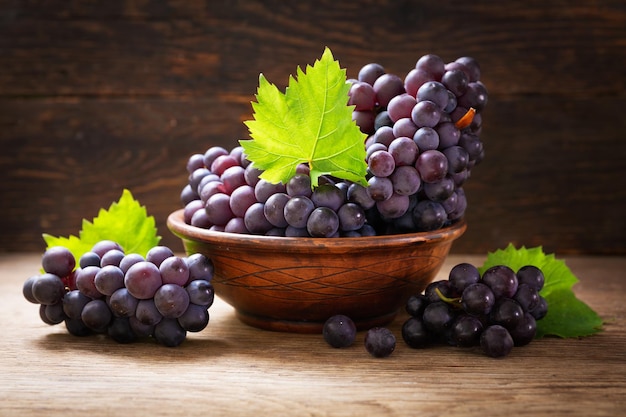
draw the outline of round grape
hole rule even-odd
[[[331,317],[324,323],[322,332],[324,340],[331,346],[335,348],[344,348],[352,345],[356,338],[357,329],[355,324],[352,319],[344,315],[339,314]]]
[[[367,331],[364,341],[365,348],[370,355],[379,358],[387,357],[392,354],[396,346],[396,339],[393,333],[389,329],[382,327],[375,327]]]

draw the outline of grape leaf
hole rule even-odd
[[[545,284],[540,293],[546,300],[548,304],[548,314],[542,319],[537,321],[537,338],[549,335],[565,338],[588,336],[601,330],[603,322],[596,312],[576,297],[572,289],[579,280],[567,266],[563,260],[559,260],[552,254],[546,255],[541,247],[536,247],[528,249],[524,247],[517,249],[510,243],[506,248],[489,253],[485,262],[479,269],[481,275],[489,268],[496,265],[506,265],[515,271],[526,265],[533,265],[541,269],[545,277]]]
[[[134,199],[130,191],[125,188],[119,201],[111,204],[108,210],[100,209],[97,217],[90,222],[83,218],[82,229],[79,233],[79,237],[71,235],[67,237],[56,237],[44,233],[43,238],[49,248],[55,246],[63,246],[69,249],[77,260],[86,252],[90,250],[94,244],[102,240],[111,240],[117,242],[128,253],[137,253],[145,257],[149,249],[157,245],[161,238],[157,233],[154,216],[148,216],[145,206],[141,206],[138,201]]]
[[[254,120],[245,121],[252,139],[239,141],[247,157],[255,166],[263,171],[260,177],[272,183],[286,183],[294,175],[299,164],[305,163],[309,164],[312,186],[317,186],[320,175],[331,175],[367,186],[366,176],[367,170],[364,141],[366,137],[352,119],[353,106],[348,106],[348,94],[350,87],[346,79],[346,73],[334,59],[331,50],[326,48],[321,58],[304,71],[298,66],[297,79],[290,75],[288,86],[284,94],[261,74],[256,96],[257,102],[253,102]]]

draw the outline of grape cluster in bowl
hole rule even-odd
[[[204,329],[209,321],[209,309],[214,299],[212,280],[214,271],[212,261],[202,254],[193,254],[183,258],[176,256],[167,246],[156,246],[149,250],[145,257],[132,253],[126,254],[120,245],[112,241],[104,240],[97,243],[77,261],[67,248],[58,246],[47,249],[42,258],[43,273],[29,278],[23,284],[23,295],[29,301],[40,306],[40,317],[46,324],[53,325],[64,323],[69,333],[78,336],[86,336],[92,334],[106,334],[119,343],[130,343],[143,338],[152,337],[159,343],[169,347],[179,346],[186,338],[187,332],[198,332]]]
[[[476,60],[465,56],[447,64],[437,55],[422,56],[404,78],[387,72],[380,64],[370,63],[361,68],[357,79],[352,79],[347,104],[354,105],[353,120],[367,137],[365,141],[368,187],[330,176],[321,176],[319,186],[312,189],[308,166],[300,164],[296,174],[285,184],[272,184],[258,177],[261,173],[245,156],[240,145],[230,149],[214,146],[189,158],[187,165],[189,180],[181,192],[185,220],[187,224],[211,230],[247,234],[294,237],[352,237],[433,231],[448,226],[463,217],[468,203],[463,188],[473,167],[484,159],[484,149],[480,138],[482,113],[487,103],[487,90],[480,80],[480,69]]]

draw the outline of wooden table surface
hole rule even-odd
[[[121,345],[106,337],[96,336],[80,338],[69,335],[62,325],[51,327],[40,322],[37,307],[23,299],[21,291],[23,281],[39,270],[40,254],[1,254],[0,263],[0,416],[87,416],[104,415],[187,416],[244,415],[267,416],[486,416],[490,415],[569,416],[626,416],[626,279],[626,258],[594,257],[569,257],[565,261],[581,281],[575,288],[576,294],[606,320],[603,333],[583,339],[545,338],[515,350],[505,359],[491,359],[477,351],[444,346],[425,350],[412,350],[401,340],[400,327],[406,316],[400,316],[390,326],[398,339],[396,351],[386,359],[371,358],[363,346],[364,333],[359,333],[355,345],[346,349],[333,349],[318,335],[282,334],[248,327],[237,320],[231,307],[218,299],[210,311],[212,320],[203,332],[191,334],[179,348],[168,348],[149,342]],[[444,278],[452,266],[462,260],[480,265],[484,257],[451,255],[437,278]]]

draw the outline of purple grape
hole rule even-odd
[[[448,102],[448,92],[446,88],[442,83],[435,81],[429,81],[425,83],[418,89],[416,97],[419,102],[425,101],[429,101],[434,103],[438,106],[441,111],[447,106]]]
[[[286,187],[286,194],[291,197],[300,196],[310,197],[312,193],[311,179],[309,175],[305,174],[296,174],[287,182]]]
[[[365,224],[366,218],[365,212],[363,208],[359,205],[354,203],[349,202],[342,205],[337,212],[337,215],[339,219],[339,227],[341,231],[355,231],[360,229]]]
[[[324,340],[331,346],[335,348],[344,348],[352,345],[356,338],[357,329],[355,324],[352,319],[344,315],[339,314],[331,317],[326,320],[323,327],[322,332]]]
[[[331,237],[335,235],[339,229],[339,219],[337,213],[332,209],[328,207],[316,207],[310,214],[308,218],[306,227],[309,234],[313,237]]]
[[[189,296],[190,303],[203,306],[208,309],[213,303],[215,294],[214,289],[212,285],[209,281],[201,279],[197,279],[192,281],[187,285],[186,290]]]
[[[388,329],[383,327],[374,327],[367,331],[364,340],[365,349],[374,357],[380,358],[387,357],[392,354],[396,346],[396,339],[392,332]]]
[[[84,307],[92,299],[84,294],[78,290],[73,290],[66,293],[63,298],[63,309],[66,316],[71,319],[80,319],[81,314]]]
[[[497,325],[493,325],[488,327],[481,333],[480,344],[485,354],[491,357],[498,358],[506,356],[510,353],[514,345],[514,341],[508,331],[504,327]]]
[[[246,184],[240,186],[233,191],[230,197],[229,201],[229,205],[230,209],[234,216],[239,217],[243,217],[250,206],[257,202],[255,195],[254,188]]]
[[[129,318],[125,317],[114,317],[109,325],[107,329],[107,334],[114,340],[119,343],[132,343],[136,341],[137,337],[132,328],[130,324]]]
[[[95,252],[89,251],[83,254],[79,259],[79,267],[81,268],[85,268],[88,266],[94,266],[99,267],[100,265],[101,258]]]
[[[150,299],[139,300],[135,312],[135,316],[142,324],[150,326],[155,325],[161,321],[163,317],[157,308],[155,304],[154,299],[150,298]]]
[[[225,148],[217,146],[213,146],[206,151],[203,155],[203,165],[209,169],[217,157],[224,155],[228,155],[229,153]]]
[[[448,169],[448,162],[446,156],[442,153],[436,150],[428,150],[421,153],[417,159],[415,165],[416,168],[420,174],[422,181],[429,183],[433,183],[442,180],[447,175]]]
[[[361,68],[358,74],[358,81],[364,82],[368,84],[373,85],[377,79],[385,73],[384,67],[377,63],[369,63]]]
[[[377,201],[376,206],[379,212],[383,218],[388,219],[393,219],[398,218],[405,214],[409,207],[409,198],[407,195],[403,195],[395,193],[391,193],[393,194],[387,199],[382,201]]]
[[[189,304],[188,308],[177,320],[181,327],[185,330],[189,332],[198,332],[204,329],[208,325],[209,321],[209,313],[205,307],[198,305],[193,304]]]
[[[156,340],[161,344],[168,347],[175,347],[180,345],[186,338],[186,331],[179,323],[176,319],[167,319],[165,318],[155,325],[153,335]]]
[[[355,203],[361,206],[365,210],[372,208],[375,204],[375,201],[370,195],[367,188],[359,184],[353,183],[348,187],[347,196],[347,201]]]
[[[157,290],[162,284],[161,274],[157,266],[149,261],[142,261],[131,266],[125,275],[124,283],[130,294],[140,300],[151,299]]]
[[[406,137],[413,138],[415,134],[418,129],[417,127],[413,122],[410,116],[406,118],[402,118],[395,122],[392,128],[393,135],[397,138],[402,137]]]
[[[210,258],[200,253],[197,253],[190,255],[185,259],[187,264],[189,268],[189,282],[200,279],[205,280],[210,282],[212,280],[214,272],[214,266]]]
[[[513,328],[509,330],[509,332],[514,342],[514,346],[523,346],[528,344],[534,339],[536,334],[537,326],[536,320],[531,313],[525,313],[523,317],[519,321],[517,325]]]
[[[525,284],[533,288],[538,292],[542,289],[544,285],[545,279],[543,272],[538,267],[531,265],[526,265],[519,269],[516,275],[518,279],[519,284]]]
[[[420,189],[421,183],[421,178],[417,170],[412,166],[398,166],[389,177],[392,183],[394,193],[409,196],[415,194]]]
[[[273,227],[272,223],[269,222],[264,213],[265,209],[263,203],[257,202],[252,204],[245,213],[244,218],[245,228],[252,234],[263,235]]]
[[[285,219],[289,225],[295,228],[306,228],[307,221],[309,216],[315,207],[314,203],[309,198],[302,196],[292,198],[285,204],[284,211],[284,215]]]
[[[276,193],[268,198],[264,206],[264,214],[266,218],[274,227],[283,228],[287,226],[288,224],[285,218],[284,212],[284,208],[290,198],[290,196],[284,193]],[[289,191],[289,183],[287,186],[287,191]],[[300,175],[303,177],[309,178],[308,176]],[[310,180],[308,188],[310,192]],[[297,177],[298,176],[292,178],[292,180]],[[288,182],[292,184],[292,181]]]
[[[496,303],[490,313],[490,323],[494,324],[498,324],[504,327],[508,330],[515,328],[520,322],[524,316],[524,311],[520,305],[515,300],[508,298],[503,298],[496,301]]]
[[[443,335],[447,329],[451,327],[455,319],[455,313],[450,305],[443,301],[438,301],[432,302],[425,308],[422,318],[427,329],[433,333],[439,335]]]
[[[465,72],[459,69],[450,69],[444,73],[441,80],[442,84],[449,90],[457,97],[462,96],[466,92],[469,81],[468,77]]]
[[[440,121],[442,116],[442,112],[436,103],[429,101],[421,101],[416,104],[412,110],[411,114],[411,118],[413,122],[418,128],[425,127],[435,127]]]
[[[518,280],[514,271],[506,265],[496,265],[486,270],[482,276],[482,282],[490,287],[497,299],[504,298],[512,298],[518,290]]]
[[[442,58],[437,55],[433,54],[428,54],[419,58],[416,64],[415,68],[420,69],[427,72],[433,76],[435,80],[440,80],[443,75],[445,71],[445,64]]]
[[[475,316],[483,316],[489,314],[495,304],[496,299],[494,294],[488,286],[480,282],[477,283],[469,284],[462,293],[462,305],[464,310],[468,313]]]
[[[135,315],[139,300],[130,294],[127,288],[120,288],[111,295],[108,302],[113,314],[118,317],[130,317]]]
[[[478,318],[467,314],[461,314],[455,321],[452,326],[452,338],[457,345],[466,347],[478,345],[480,342],[480,337],[483,330],[483,324]]]
[[[416,317],[411,317],[404,322],[401,330],[402,338],[409,347],[416,349],[427,347],[433,343],[435,339],[431,333],[424,324],[422,320]]]
[[[447,219],[447,213],[440,203],[427,200],[422,200],[417,204],[412,213],[414,223],[419,231],[430,231],[440,229],[445,223]]]
[[[159,267],[159,270],[161,274],[162,282],[165,284],[175,284],[183,287],[189,280],[189,268],[186,262],[182,257],[172,256],[163,261]]]
[[[98,291],[95,285],[95,277],[100,268],[95,266],[89,266],[85,268],[77,270],[76,279],[76,285],[77,289],[90,298],[95,299],[102,297],[103,294]]]
[[[538,301],[537,306],[528,312],[537,320],[539,320],[546,316],[546,315],[548,311],[548,306],[547,301],[544,297],[540,296]]]
[[[90,329],[97,332],[104,332],[113,317],[109,308],[105,301],[99,299],[90,301],[84,306],[81,315],[81,321]]]
[[[49,273],[44,273],[32,281],[31,291],[32,295],[32,299],[36,300],[38,304],[47,305],[58,304],[63,298],[65,294],[65,286],[62,280],[56,275]]]
[[[377,78],[373,85],[373,88],[376,93],[378,103],[381,107],[386,108],[392,98],[401,94],[405,93],[404,82],[401,78],[396,75],[386,73]]]
[[[449,273],[449,281],[452,288],[456,293],[461,294],[468,286],[479,282],[480,278],[480,273],[476,267],[469,263],[461,263],[454,266]]]
[[[419,150],[412,138],[406,137],[399,137],[392,141],[388,148],[388,152],[392,156],[395,163],[395,167],[402,166],[414,166]],[[386,176],[392,175],[390,174]]]
[[[336,185],[326,184],[322,184],[315,188],[311,196],[311,200],[315,205],[317,207],[327,207],[336,212],[344,203],[345,199],[343,192]]]
[[[173,251],[169,247],[165,246],[154,246],[147,252],[146,257],[146,261],[154,264],[158,268],[164,260],[174,255]]]
[[[379,177],[386,177],[390,176],[393,172],[395,168],[395,161],[393,155],[386,151],[380,150],[372,153],[367,161],[368,165],[368,169],[372,175]]]
[[[376,202],[385,200],[389,198],[393,195],[393,184],[389,178],[383,177],[372,176],[368,181],[369,186],[366,189],[371,199]]]
[[[513,297],[515,301],[517,301],[525,312],[531,311],[536,307],[539,302],[539,294],[536,289],[527,284],[523,283],[518,285],[517,291],[514,297]]]
[[[354,82],[351,86],[349,92],[349,98],[348,105],[354,105],[356,111],[370,111],[374,109],[376,105],[376,94],[373,88],[369,83],[365,82]]]
[[[124,273],[118,266],[112,265],[106,265],[97,272],[94,278],[94,285],[99,292],[105,295],[109,296],[124,286]]]
[[[154,296],[154,301],[155,305],[163,317],[168,318],[178,318],[186,311],[189,305],[189,296],[187,291],[181,286],[174,284],[163,284],[156,292]]]
[[[410,118],[412,109],[417,103],[416,98],[406,93],[405,93],[394,96],[388,103],[387,109],[390,119],[394,122],[404,118]]]
[[[425,308],[429,302],[427,297],[423,294],[416,294],[418,295],[413,295],[409,297],[405,305],[405,309],[408,314],[413,317],[421,317]]]
[[[47,249],[42,257],[42,266],[45,272],[56,275],[58,277],[62,278],[68,276],[74,269],[76,265],[76,261],[69,249],[61,246],[55,246]]]
[[[421,127],[414,133],[413,139],[417,146],[418,146],[419,152],[424,152],[428,150],[434,150],[438,149],[439,145],[439,137],[437,132],[433,128],[429,127]]]
[[[245,169],[239,165],[235,165],[226,169],[220,177],[220,179],[224,185],[224,187],[226,194],[230,194],[239,187],[246,184],[245,175]]]

